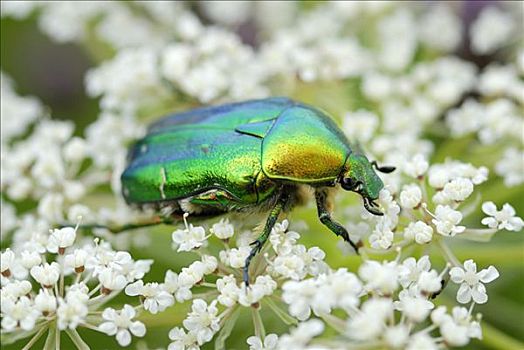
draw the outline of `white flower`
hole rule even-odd
[[[415,288],[411,288],[408,290],[402,290],[399,294],[399,301],[395,303],[395,308],[401,311],[407,318],[416,323],[421,322],[426,319],[430,312],[434,307],[433,303],[429,301],[418,293]]]
[[[450,271],[451,280],[455,283],[461,284],[457,294],[457,301],[464,304],[469,303],[472,298],[475,303],[482,304],[487,302],[488,298],[485,287],[483,283],[489,283],[499,277],[499,273],[495,267],[491,266],[478,272],[476,264],[471,259],[464,262],[464,268],[458,267],[453,267]]]
[[[291,252],[293,247],[300,236],[297,232],[293,231],[288,231],[289,222],[287,220],[283,220],[282,223],[276,223],[271,232],[269,238],[270,243],[277,254],[282,255],[286,255]]]
[[[82,300],[78,298],[68,298],[65,300],[59,298],[59,306],[56,312],[57,315],[58,327],[60,330],[64,330],[67,328],[71,329],[75,329],[80,323],[85,322],[88,312],[88,308]]]
[[[63,254],[65,249],[66,248],[72,246],[75,240],[76,236],[76,228],[69,227],[65,227],[61,229],[56,229],[52,231],[47,243],[47,248],[49,252]]]
[[[469,179],[463,178],[456,178],[451,181],[444,186],[442,193],[448,198],[453,201],[459,202],[463,201],[470,196],[473,191],[473,183]]]
[[[391,299],[385,298],[370,298],[361,307],[361,313],[354,314],[348,321],[347,326],[347,332],[348,336],[356,340],[362,341],[378,339],[385,327],[385,319],[391,316],[393,312],[393,304]]]
[[[191,251],[192,249],[201,247],[205,243],[207,239],[204,228],[200,226],[195,227],[190,223],[189,226],[182,230],[180,229],[173,232],[172,235],[173,242],[178,246],[177,252],[186,251]]]
[[[144,308],[153,314],[163,311],[168,307],[174,304],[174,297],[166,291],[162,290],[161,285],[155,282],[143,284],[145,283],[141,280],[140,280],[128,285],[125,289],[125,294],[132,296],[136,296],[140,295],[144,298],[143,302]]]
[[[425,244],[431,242],[433,233],[433,228],[425,223],[421,221],[414,222],[410,222],[408,226],[404,230],[404,238],[411,240],[415,240],[419,244]]]
[[[447,236],[454,236],[458,233],[464,232],[465,228],[464,226],[457,226],[462,219],[462,212],[454,210],[450,207],[446,205],[447,206],[437,205],[435,212],[435,219],[432,219],[433,224],[435,224],[438,233]]]
[[[227,307],[233,306],[238,300],[241,290],[237,285],[236,280],[233,275],[229,275],[217,280],[216,282],[217,290],[221,293],[217,298],[218,302],[223,305]]]
[[[410,184],[404,186],[400,194],[400,203],[403,208],[410,209],[417,207],[420,203],[422,199],[422,194],[421,190],[419,186],[415,184]]]
[[[289,313],[300,320],[303,321],[309,318],[311,314],[311,308],[317,294],[318,289],[314,279],[308,279],[300,282],[294,281],[288,281],[283,284],[282,288],[283,292],[282,297],[283,301],[289,304]]]
[[[184,327],[190,332],[196,335],[197,342],[200,345],[210,341],[214,335],[220,328],[218,315],[218,310],[216,307],[216,300],[212,301],[209,305],[202,299],[194,299],[192,306],[192,311],[188,313],[187,317],[183,322]]]
[[[234,235],[234,228],[232,224],[230,224],[228,219],[222,219],[217,223],[213,224],[212,228],[210,229],[211,233],[212,233],[220,239],[224,240],[228,239]]]
[[[110,268],[106,268],[98,275],[98,279],[102,286],[101,293],[108,294],[112,291],[118,291],[123,289],[127,284],[127,280],[124,275],[123,275],[118,271],[116,271]]]
[[[430,271],[421,271],[417,284],[420,291],[427,295],[438,292],[442,289],[442,279],[435,269]]]
[[[57,307],[57,300],[54,295],[50,294],[46,289],[40,289],[39,293],[35,298],[35,308],[41,313],[45,316],[54,313]]]
[[[170,270],[167,270],[165,276],[163,285],[163,289],[169,293],[174,295],[175,299],[179,302],[183,302],[192,298],[192,294],[189,286],[184,286],[180,284],[179,279],[177,274]]]
[[[200,350],[200,347],[197,341],[196,336],[193,332],[186,333],[184,329],[179,327],[174,327],[176,328],[171,329],[169,333],[169,339],[173,341],[168,345],[168,350]]]
[[[316,336],[320,334],[324,331],[324,324],[321,320],[317,319],[313,319],[305,322],[301,322],[298,326],[292,329],[289,334],[285,334],[280,337],[278,344],[278,349],[296,350],[300,350],[305,349],[307,344]]]
[[[452,346],[462,346],[467,344],[470,338],[482,339],[482,333],[479,322],[473,321],[470,314],[466,308],[457,306],[453,308],[451,316],[446,313],[446,306],[441,306],[432,312],[431,318],[434,323],[435,324],[440,326],[440,332],[445,341]]]
[[[2,301],[2,318],[1,325],[3,330],[9,331],[13,330],[19,325],[23,330],[28,331],[33,329],[40,312],[35,309],[31,300],[27,296],[23,296],[15,301],[9,299]]]
[[[512,15],[503,11],[496,6],[486,6],[470,27],[471,45],[472,50],[478,54],[489,54],[500,48],[510,40],[515,29],[515,21]]]
[[[357,140],[364,143],[369,141],[372,137],[378,125],[379,121],[377,115],[369,111],[365,110],[358,110],[354,112],[350,112],[345,114],[343,120],[343,129],[349,140]]]
[[[42,260],[41,256],[35,251],[31,251],[23,250],[20,254],[20,262],[23,267],[27,269],[30,269],[35,266],[41,264]]]
[[[238,301],[241,305],[246,306],[250,306],[257,303],[264,297],[273,294],[273,293],[277,287],[277,283],[268,275],[263,275],[261,276],[257,276],[255,283],[250,285],[249,288],[243,287],[240,291],[238,297]]]
[[[43,265],[39,265],[32,267],[30,271],[31,275],[36,281],[42,285],[47,288],[51,288],[58,281],[60,274],[60,267],[58,263],[52,262],[51,264],[45,263]]]
[[[398,287],[398,271],[397,264],[395,261],[379,263],[379,262],[371,260],[367,260],[359,267],[359,275],[364,282],[366,282],[365,289],[369,291],[376,291],[384,295],[391,295]]]
[[[11,271],[10,270],[14,264],[15,260],[15,253],[7,247],[6,251],[2,252],[0,256],[0,270],[1,274],[5,277],[9,277],[11,275]]]
[[[451,131],[452,135],[458,137],[465,135],[469,133],[478,131],[482,124],[483,116],[485,112],[485,106],[477,101],[470,98],[468,98],[460,107],[449,110],[446,116],[446,122]]]
[[[104,333],[111,336],[115,335],[120,346],[128,346],[131,342],[131,334],[132,334],[138,337],[143,337],[146,332],[146,327],[141,321],[132,321],[136,314],[136,310],[131,306],[126,303],[119,312],[112,308],[107,308],[102,312],[102,317],[105,321],[98,326],[99,330]]]
[[[409,339],[409,335],[410,331],[406,325],[402,324],[397,325],[388,327],[385,329],[383,337],[387,344],[396,349],[402,348],[406,343]]]
[[[497,210],[496,206],[492,201],[482,203],[482,211],[489,216],[482,219],[482,224],[486,225],[491,228],[496,228],[500,230],[505,229],[509,231],[520,231],[524,225],[524,221],[519,217],[515,215],[516,213],[513,207],[509,204],[505,203],[500,211]]]
[[[518,185],[524,182],[524,172],[521,170],[524,169],[524,157],[522,151],[514,147],[509,147],[505,150],[501,160],[495,164],[495,169],[496,173],[504,178],[504,184],[509,187]]]
[[[290,255],[277,256],[271,265],[272,270],[277,274],[285,277],[290,279],[297,280],[304,278],[307,272],[306,268],[306,264],[302,257],[296,254],[288,254]]]
[[[247,343],[249,346],[249,350],[275,350],[277,349],[278,341],[278,337],[276,334],[272,333],[267,335],[266,335],[263,341],[259,337],[255,336],[251,336],[247,339]]]
[[[383,249],[385,250],[390,248],[392,244],[394,238],[394,234],[391,230],[388,220],[381,219],[377,224],[373,232],[369,237],[369,240],[372,248],[377,249]]]
[[[406,288],[413,284],[418,282],[421,274],[430,270],[431,264],[427,255],[423,255],[417,262],[413,257],[406,258],[403,262],[399,267],[399,281],[404,288]]]
[[[82,273],[84,270],[86,262],[89,256],[89,252],[83,249],[75,249],[72,254],[68,254],[65,256],[64,263],[65,267],[68,267],[74,269],[76,273]]]
[[[431,336],[424,332],[420,332],[415,334],[410,338],[406,348],[406,350],[417,350],[421,349],[428,350],[438,350],[439,348],[436,343]]]
[[[462,23],[460,19],[446,3],[439,3],[437,4],[432,4],[431,8],[428,8],[425,15],[420,20],[418,25],[420,37],[424,43],[430,47],[441,51],[450,52],[454,50],[461,41],[462,33]]]
[[[228,250],[224,250],[220,251],[219,256],[221,261],[225,264],[234,268],[240,268],[244,266],[246,259],[249,255],[252,247],[246,246],[242,246],[238,248],[233,248]]]

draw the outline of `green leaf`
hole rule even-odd
[[[231,334],[233,330],[241,310],[238,306],[237,309],[227,316],[227,318],[218,335],[215,342],[215,350],[225,350],[226,348],[225,342]]]

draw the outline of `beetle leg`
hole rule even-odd
[[[130,230],[154,226],[162,224],[171,225],[174,223],[174,219],[168,218],[154,217],[151,221],[142,222],[138,223],[125,224],[120,226],[110,226],[98,224],[87,224],[79,225],[79,229],[85,229],[89,230],[98,229],[105,229],[113,233],[118,233]],[[68,227],[72,227],[75,225],[66,224],[62,224],[60,228]]]
[[[246,258],[245,263],[243,270],[243,280],[246,286],[249,286],[249,269],[250,263],[253,258],[262,248],[264,244],[267,240],[270,234],[272,229],[276,222],[283,208],[285,208],[289,200],[290,196],[289,192],[284,188],[279,195],[277,202],[272,209],[268,217],[263,230],[259,237],[253,242],[251,244],[253,247],[250,252],[249,256]]]
[[[362,242],[360,241],[356,243],[351,240],[347,231],[344,227],[332,219],[330,214],[327,208],[327,191],[324,189],[316,189],[315,193],[318,215],[321,222],[334,233],[338,236],[341,236],[345,241],[349,243],[358,254],[358,249],[362,246]]]

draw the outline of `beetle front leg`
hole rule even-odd
[[[340,236],[353,247],[357,254],[360,247],[362,247],[362,243],[360,240],[356,243],[351,240],[347,231],[344,227],[332,219],[330,214],[327,208],[327,199],[328,197],[326,189],[315,189],[315,197],[317,206],[318,216],[321,222],[327,227],[334,233],[338,236]]]
[[[286,206],[290,196],[287,190],[284,189],[279,195],[277,202],[273,208],[270,212],[269,216],[266,222],[263,230],[259,237],[253,242],[251,244],[253,247],[250,252],[249,256],[246,259],[245,264],[243,270],[243,280],[246,286],[249,286],[249,270],[250,262],[254,257],[262,248],[264,244],[267,240],[278,218],[278,217],[282,210]]]

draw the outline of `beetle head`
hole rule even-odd
[[[346,165],[348,170],[342,174],[340,181],[342,188],[349,191],[353,191],[361,195],[363,198],[365,208],[371,213],[375,215],[382,215],[384,214],[377,209],[378,205],[374,202],[379,196],[379,192],[384,186],[383,182],[378,176],[373,168],[374,166],[378,171],[391,172],[394,168],[385,167],[383,168],[378,167],[375,162],[370,162],[364,155],[360,154],[352,153],[348,158]]]

